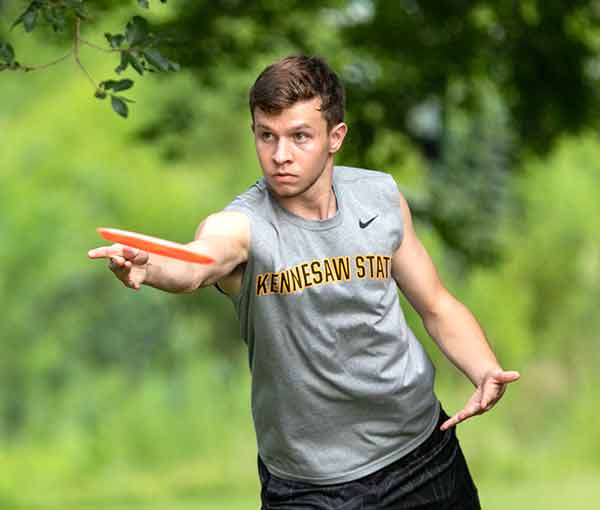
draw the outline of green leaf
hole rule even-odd
[[[10,28],[10,30],[12,30],[18,25],[23,22],[23,21],[25,14],[30,10],[28,9],[18,17],[12,24]]]
[[[82,19],[88,19],[87,14],[85,10],[84,0],[63,0],[64,4],[68,7],[74,10],[77,16]]]
[[[23,17],[23,22],[26,32],[30,32],[34,30],[36,25],[38,13],[38,8],[32,4],[25,13]]]
[[[75,7],[75,11],[78,17],[85,20],[85,19],[89,19],[87,18],[87,14],[83,5]]]
[[[100,83],[100,87],[105,90],[108,90],[113,88],[113,86],[118,82],[114,80],[105,80]]]
[[[149,1],[147,0],[138,0],[138,4],[142,7],[148,9],[149,7]]]
[[[65,28],[66,23],[65,14],[65,9],[61,7],[55,7],[49,8],[46,6],[45,14],[47,14],[47,19],[51,24],[55,32],[63,32]]]
[[[105,33],[104,35],[107,40],[112,48],[120,48],[125,39],[125,37],[123,34],[119,34],[113,35],[109,33]]]
[[[120,59],[120,63],[115,70],[116,73],[119,74],[127,68],[130,62],[130,55],[128,51],[121,51],[120,53],[121,57]]]
[[[13,47],[8,43],[0,42],[0,58],[4,61],[9,65],[13,63],[15,55]]]
[[[134,81],[130,79],[125,79],[117,81],[114,85],[113,84],[112,90],[117,91],[122,91],[127,90],[133,87],[134,83]]]
[[[138,73],[138,74],[143,75],[144,71],[144,67],[140,62],[136,54],[130,52],[129,57],[129,61],[131,65]]]
[[[146,19],[140,16],[134,16],[131,21],[128,22],[126,28],[125,35],[130,46],[134,46],[144,42],[147,39],[149,30],[149,25]]]
[[[111,80],[107,80],[100,83],[100,85],[105,91],[110,89],[116,92],[125,90],[129,89],[134,85],[134,81],[130,79],[117,80],[119,81]]]
[[[124,101],[118,96],[111,95],[111,104],[114,111],[122,117],[127,118],[128,116],[128,107],[125,101]]]
[[[166,71],[170,70],[170,64],[169,60],[162,56],[160,52],[156,49],[150,48],[144,48],[142,52],[148,63],[154,67],[162,71]]]

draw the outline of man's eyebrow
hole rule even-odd
[[[306,123],[302,122],[291,127],[290,130],[307,129],[314,129],[313,126],[310,125]]]
[[[310,125],[304,122],[301,122],[301,123],[294,125],[289,128],[289,131],[295,131],[301,129],[315,129]],[[273,129],[269,126],[265,125],[261,123],[257,123],[254,127],[258,128],[271,131]]]

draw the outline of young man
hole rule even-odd
[[[501,397],[507,384],[518,379],[519,373],[502,370],[473,315],[443,287],[431,260],[415,234],[408,205],[390,175],[348,167],[334,167],[333,161],[348,131],[344,119],[344,93],[336,75],[322,59],[294,55],[274,63],[261,73],[250,92],[252,127],[263,178],[219,213],[210,216],[199,225],[192,247],[216,260],[213,265],[194,265],[117,245],[90,250],[90,258],[110,258],[109,267],[125,285],[137,290],[143,284],[172,292],[186,292],[216,284],[234,303],[248,348],[252,380],[252,411],[257,436],[262,508],[310,509],[479,509],[478,495],[454,433],[455,424],[489,410]],[[434,370],[423,348],[408,327],[399,306],[398,287],[420,315],[429,334],[447,356],[477,388],[463,409],[450,418],[443,412],[433,390]]]

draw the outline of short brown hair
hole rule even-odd
[[[328,129],[344,120],[344,108],[345,98],[344,89],[337,75],[322,58],[299,55],[293,55],[282,59],[270,65],[263,70],[250,90],[249,99],[249,104],[253,122],[255,108],[259,108],[267,114],[276,114],[300,101],[309,100],[317,97],[321,99],[321,110],[327,123]]]

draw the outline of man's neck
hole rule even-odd
[[[330,168],[326,169],[317,181],[313,185],[301,195],[287,198],[276,197],[276,199],[281,206],[292,213],[305,219],[314,221],[325,220],[334,216],[337,211],[337,199],[332,186],[333,180],[333,163],[331,163]]]

